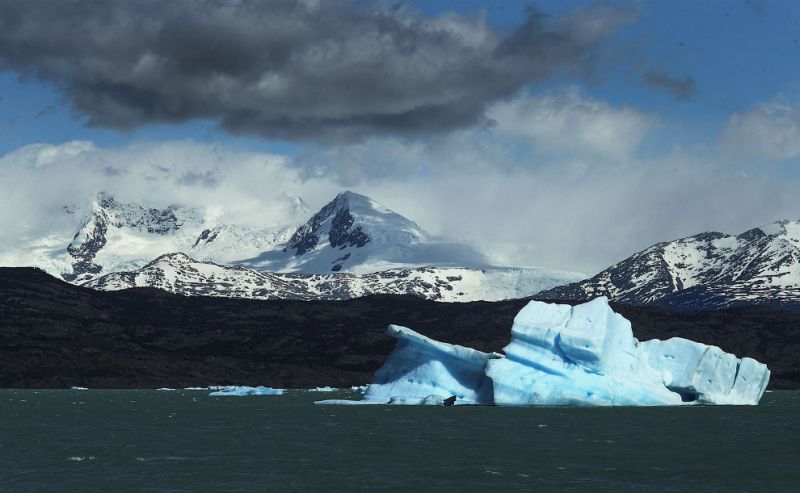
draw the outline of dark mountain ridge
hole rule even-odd
[[[68,284],[34,268],[0,268],[0,387],[61,388],[79,385],[95,388],[145,388],[201,386],[217,384],[268,385],[276,387],[301,388],[329,385],[341,387],[368,383],[395,344],[383,331],[389,323],[404,325],[436,339],[489,351],[499,351],[508,342],[513,318],[527,301],[439,303],[408,296],[373,296],[344,301],[273,301],[179,296],[148,287],[114,292],[101,292]],[[654,307],[613,307],[632,321],[635,334],[640,340],[678,336],[720,346],[723,350],[764,361],[773,372],[771,388],[800,388],[800,314],[763,307],[745,307],[694,313],[677,313]]]

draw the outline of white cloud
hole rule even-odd
[[[2,163],[7,166],[11,165],[36,167],[40,167],[48,165],[52,163],[78,156],[96,149],[94,143],[87,141],[71,141],[60,145],[40,144],[31,144],[18,149],[2,157]]]
[[[68,142],[60,145],[38,144],[23,147],[0,158],[0,248],[13,248],[15,242],[22,238],[38,238],[57,229],[74,229],[74,218],[66,222],[62,207],[67,205],[84,206],[90,203],[99,191],[106,191],[125,201],[132,201],[155,207],[164,207],[173,203],[187,206],[202,207],[219,220],[245,223],[267,228],[285,226],[287,221],[300,221],[306,218],[293,215],[291,198],[308,192],[324,200],[337,192],[338,186],[330,182],[302,179],[297,169],[289,166],[286,157],[262,153],[238,151],[227,147],[188,141],[170,142],[143,142],[117,148],[99,148],[87,142]]]
[[[587,155],[594,159],[601,158],[619,159],[629,156],[633,153],[655,123],[651,116],[628,107],[614,107],[605,102],[586,98],[574,87],[564,91],[552,92],[536,97],[522,96],[496,104],[488,110],[487,116],[494,121],[496,132],[528,138],[537,148],[558,154]]]
[[[474,128],[427,140],[373,139],[354,145],[308,148],[299,158],[238,150],[229,147],[187,141],[138,143],[116,148],[99,148],[87,143],[27,146],[0,158],[0,251],[13,247],[18,238],[41,235],[63,226],[65,235],[73,234],[75,225],[58,224],[63,204],[87,204],[98,191],[107,190],[125,200],[161,207],[174,203],[202,206],[217,220],[248,223],[266,228],[306,220],[305,214],[290,216],[289,197],[302,196],[312,212],[345,188],[367,194],[437,234],[476,245],[497,261],[513,265],[533,265],[588,272],[597,271],[653,243],[709,230],[734,233],[782,218],[797,219],[800,208],[797,179],[745,175],[714,166],[713,160],[677,146],[670,154],[645,160],[634,152],[653,122],[645,115],[571,93],[519,99],[502,109],[508,114],[496,126]],[[550,145],[551,155],[542,157],[537,148]]]
[[[727,121],[719,142],[720,149],[726,158],[747,159],[763,159],[782,160],[800,157],[800,104],[789,103],[776,100],[760,104],[741,113],[735,113]]]

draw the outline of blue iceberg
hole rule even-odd
[[[391,325],[387,332],[398,340],[397,346],[375,375],[362,400],[364,404],[426,404],[431,405],[466,404],[516,406],[673,406],[691,404],[756,405],[764,393],[771,374],[766,366],[750,358],[740,359],[715,347],[680,338],[639,342],[634,336],[630,322],[610,308],[606,298],[602,297],[581,305],[571,306],[532,301],[516,315],[511,332],[511,341],[504,349],[505,354],[485,353],[464,347],[432,340],[407,328]],[[320,403],[344,403],[340,401],[321,401]]]

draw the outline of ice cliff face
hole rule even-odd
[[[591,278],[540,293],[539,297],[554,300],[588,300],[600,296],[606,296],[617,302],[636,305],[655,304],[676,309],[713,309],[748,303],[785,304],[800,304],[800,221],[783,220],[744,232],[736,236],[714,232],[704,233],[673,241],[656,244],[603,271]]]
[[[706,404],[756,405],[766,389],[770,373],[766,366],[750,358],[739,358],[718,348],[680,338],[639,342],[634,338],[630,322],[610,309],[607,298],[599,298],[576,307],[532,301],[518,313],[513,323],[511,343],[504,348],[504,356],[481,353],[470,349],[433,341],[408,329],[390,326],[389,334],[398,338],[399,343],[366,391],[365,402],[440,403],[455,397],[455,403],[513,406],[545,405],[550,406],[671,406],[691,403]]]

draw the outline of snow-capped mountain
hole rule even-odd
[[[8,265],[37,266],[72,283],[100,289],[119,289],[138,286],[155,287],[186,295],[204,295],[270,299],[343,299],[372,294],[410,294],[431,299],[451,301],[492,300],[529,296],[541,290],[584,278],[580,274],[533,268],[492,267],[484,256],[466,245],[447,242],[426,233],[420,226],[365,196],[343,191],[300,227],[296,219],[306,206],[298,199],[287,205],[294,213],[269,219],[272,224],[296,224],[266,230],[247,225],[229,223],[207,210],[171,205],[164,208],[151,208],[121,201],[101,192],[89,207],[66,206],[63,213],[75,221],[77,232],[70,238],[57,233]]]
[[[562,286],[540,293],[538,297],[549,299],[584,300],[605,296],[615,301],[635,305],[656,304],[677,309],[704,309],[724,307],[747,303],[780,305],[800,303],[800,221],[781,221],[750,230],[735,236],[716,232],[708,232],[669,242],[659,243],[644,250],[586,280]]]
[[[260,270],[282,272],[325,273],[342,271],[364,273],[395,268],[403,268],[419,266],[432,266],[484,267],[490,264],[485,257],[467,245],[445,242],[432,237],[414,222],[392,211],[366,196],[347,191],[341,193],[297,229],[287,242],[274,250],[263,252],[259,256],[236,263]]]
[[[82,285],[91,288],[110,291],[138,287],[154,287],[178,294],[192,296],[209,296],[263,299],[296,299],[305,300],[354,298],[374,294],[396,294],[411,295],[439,301],[465,301],[485,300],[490,301],[528,296],[539,291],[582,276],[577,274],[539,269],[524,269],[508,268],[478,269],[447,267],[424,267],[386,270],[367,274],[338,273],[314,274],[261,272],[239,266],[224,266],[209,262],[196,261],[184,254],[176,253],[162,256],[136,271],[111,273],[88,281]]]
[[[204,211],[173,205],[163,208],[146,208],[139,204],[120,202],[109,194],[101,192],[89,208],[82,212],[84,218],[78,231],[66,247],[52,248],[36,265],[71,282],[81,283],[103,274],[139,268],[162,254],[176,252],[185,252],[199,259],[227,262],[257,254],[287,240],[293,232],[293,228],[284,228],[273,231],[265,231],[245,225],[217,224],[205,217]],[[81,208],[65,207],[65,214],[80,214]]]

